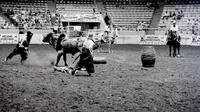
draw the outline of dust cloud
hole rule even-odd
[[[32,51],[33,52],[31,52],[28,54],[28,58],[25,63],[27,65],[42,66],[50,66],[54,65],[55,60],[57,55],[55,54],[57,53],[49,53],[43,54]]]

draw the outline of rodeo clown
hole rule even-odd
[[[88,41],[85,41],[81,47],[79,45],[80,53],[76,58],[74,62],[80,57],[79,61],[77,63],[74,68],[70,68],[72,69],[71,71],[71,75],[75,75],[75,74],[77,70],[81,70],[85,68],[89,76],[91,76],[91,74],[95,72],[94,68],[93,55],[92,50],[94,50],[98,48],[98,45],[95,44],[92,38],[88,37],[87,40]]]
[[[6,62],[7,61],[10,59],[12,59],[12,57],[16,55],[20,55],[21,57],[21,64],[25,63],[24,62],[28,57],[28,53],[29,49],[28,48],[33,35],[33,33],[29,31],[27,31],[27,33],[26,38],[20,39],[20,40],[12,52],[6,57],[4,61]]]

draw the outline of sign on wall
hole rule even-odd
[[[167,36],[163,35],[147,35],[143,36],[140,36],[140,43],[138,44],[143,44],[148,45],[146,44],[153,45],[165,45],[166,43]]]
[[[0,34],[0,44],[14,44],[18,43],[18,34]]]

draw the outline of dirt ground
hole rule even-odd
[[[181,51],[183,57],[179,58],[168,57],[168,48],[165,46],[155,46],[157,55],[156,58],[156,64],[154,68],[143,68],[140,60],[142,46],[138,45],[116,45],[112,54],[104,53],[94,53],[95,56],[103,56],[107,58],[107,64],[95,65],[95,73],[90,77],[85,74],[78,74],[75,76],[58,72],[53,72],[53,69],[50,63],[54,60],[56,53],[52,48],[47,45],[31,45],[29,57],[25,65],[21,65],[19,56],[14,57],[13,59],[6,63],[0,61],[0,111],[3,112],[115,112],[123,112],[127,111],[132,112],[200,112],[200,47],[182,46]],[[14,45],[0,45],[0,59],[2,60],[13,49]],[[68,55],[69,64],[71,64],[72,60],[70,55]]]

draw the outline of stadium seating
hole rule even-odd
[[[158,32],[162,33],[161,34],[165,33],[166,30],[170,28],[170,27],[172,24],[173,19],[174,18],[170,17],[167,19],[163,19],[164,15],[165,15],[166,11],[169,12],[175,12],[176,16],[176,20],[177,19],[178,11],[182,11],[183,12],[183,16],[182,18],[177,20],[177,24],[179,27],[179,33],[182,35],[192,35],[190,34],[200,35],[200,33],[198,29],[199,27],[200,29],[200,12],[199,14],[200,8],[200,4],[183,4],[181,5],[167,5],[164,7],[163,14],[160,21],[159,27],[165,27],[166,29],[165,31],[161,32],[159,30],[156,34],[158,34]],[[181,1],[180,4],[182,3]]]
[[[19,2],[8,0],[9,1],[2,1],[0,2],[0,6],[3,10],[5,13],[9,8],[9,10],[13,9],[14,12],[17,12],[23,10],[31,10],[33,12],[41,11],[44,12],[46,11],[46,4],[47,0],[40,0],[28,1],[18,0]]]
[[[119,29],[127,31],[128,30],[132,31],[136,31],[140,22],[143,22],[144,28],[148,28],[151,22],[154,10],[154,8],[148,8],[146,4],[147,4],[148,0],[118,0],[116,3],[116,0],[103,0],[104,6],[106,11],[110,17],[113,24],[117,25]],[[166,31],[170,27],[173,20],[173,12],[177,17],[178,11],[182,11],[184,16],[181,19],[177,20],[177,25],[178,23],[180,33],[183,34],[191,34],[200,35],[200,33],[198,30],[200,27],[200,13],[198,13],[200,10],[199,0],[167,0],[168,4],[164,6],[163,12],[158,26],[159,26],[160,30],[155,32],[155,34],[163,35]],[[80,16],[85,15],[90,15],[94,14],[93,12],[93,8],[95,8],[96,12],[96,14],[100,14],[95,3],[95,0],[56,0],[56,10],[61,16],[66,15],[70,17],[80,15]],[[0,7],[5,13],[9,10],[13,10],[14,14],[18,14],[20,12],[24,12],[29,11],[30,12],[36,13],[40,12],[42,15],[46,15],[48,8],[47,4],[48,0],[33,0],[29,1],[25,0],[1,0],[0,3]],[[4,25],[6,20],[4,18],[0,16],[0,26]],[[167,17],[168,19],[165,18],[166,14],[172,17]],[[50,24],[46,24],[45,26],[50,26]]]
[[[139,22],[143,22],[145,27],[148,27],[152,18],[154,8],[149,9],[145,4],[144,6],[145,2],[134,2],[130,4],[126,4],[126,2],[122,5],[117,5],[116,2],[106,1],[105,3],[105,7],[107,12],[111,19],[112,23],[120,27],[125,30],[136,30],[137,27]]]
[[[0,16],[0,27],[3,27],[5,22],[5,19],[4,18]]]
[[[89,22],[99,22],[97,18],[92,19],[93,15],[95,18],[97,15],[99,15],[99,10],[98,12],[97,7],[94,3],[93,0],[84,0],[82,1],[57,1],[56,5],[56,9],[59,14],[61,15],[61,19],[63,20],[67,20],[69,21],[74,19],[74,21],[81,22],[81,20],[76,19],[78,18],[85,17],[87,15],[89,17],[91,17],[91,19],[89,19]],[[94,14],[93,9],[95,9],[95,15],[96,15],[95,17]]]
[[[94,4],[94,0],[57,0],[57,2],[56,0],[57,4]]]
[[[45,16],[49,16],[47,14],[48,7],[47,6],[47,0],[35,0],[31,1],[23,0],[14,0],[16,1],[8,0],[1,0],[0,2],[0,6],[4,14],[9,18],[10,18],[11,22],[17,26],[20,27],[24,26],[24,25],[29,28],[45,28],[45,29],[50,26],[50,24],[46,24],[47,18],[49,18]],[[35,19],[35,18],[39,19],[40,23],[36,25],[37,24],[33,22],[37,19]],[[32,22],[33,23],[35,24],[33,26]]]
[[[93,14],[93,13],[92,9],[97,7],[93,4],[57,4],[56,7],[57,7],[57,11],[60,13],[71,14]]]

